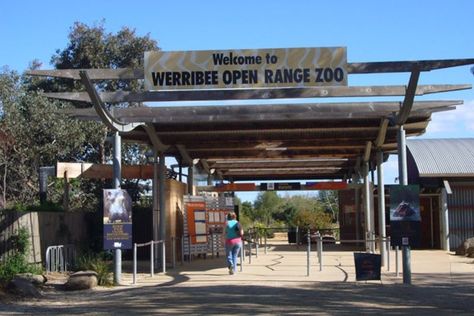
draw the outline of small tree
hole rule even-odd
[[[332,224],[332,217],[330,214],[320,211],[310,210],[301,210],[295,215],[294,222],[296,226],[306,229],[315,230],[327,229],[331,228]]]
[[[29,238],[29,234],[27,229],[22,227],[18,229],[16,235],[12,236],[13,254],[8,257],[4,262],[0,263],[0,284],[3,285],[7,284],[16,274],[25,273],[41,273],[41,269],[35,265],[28,263],[27,255],[30,248]]]

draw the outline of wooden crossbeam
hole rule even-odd
[[[66,174],[69,179],[81,177],[95,179],[113,179],[113,166],[104,164],[80,163],[72,163],[58,162],[56,168],[56,174],[57,178],[63,178]],[[153,165],[122,165],[122,178],[127,179],[153,179]]]
[[[411,108],[412,110],[416,90],[420,74],[420,70],[418,65],[414,65],[409,81],[407,89],[401,109],[397,116],[396,121],[398,125],[403,125],[406,121],[410,114]]]
[[[328,103],[294,104],[252,105],[219,106],[175,107],[153,107],[119,108],[114,111],[114,116],[125,122],[133,122],[162,123],[171,124],[194,123],[198,122],[202,123],[258,121],[297,120],[311,120],[370,118],[388,117],[400,110],[402,102],[349,102],[347,103]],[[420,113],[424,114],[439,108],[447,108],[462,104],[461,100],[445,100],[443,101],[426,101],[414,102],[411,111],[413,115]],[[90,120],[98,119],[96,112],[91,109],[67,109],[63,112],[75,118]]]
[[[382,73],[405,72],[409,72],[413,69],[413,65],[419,65],[421,71],[429,71],[437,69],[447,68],[460,66],[474,64],[474,59],[447,59],[443,60],[429,60],[407,61],[395,61],[373,62],[351,63],[347,64],[348,74],[355,74]],[[144,79],[144,69],[120,68],[116,69],[74,69],[52,70],[31,70],[26,73],[27,75],[36,76],[53,77],[80,80],[79,71],[86,70],[89,74],[91,80],[119,80]]]
[[[402,85],[394,86],[345,86],[301,88],[264,89],[212,90],[160,91],[153,91],[131,92],[124,91],[114,92],[103,92],[99,93],[101,100],[106,103],[137,102],[194,101],[229,100],[256,99],[312,98],[319,97],[368,97],[391,96],[404,96],[406,93],[406,86]],[[443,92],[471,89],[473,85],[467,84],[458,84],[456,85],[420,85],[416,90],[415,95],[421,95]],[[63,100],[72,101],[91,102],[89,95],[83,92],[51,92],[43,94],[48,97]]]

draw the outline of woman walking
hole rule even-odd
[[[227,265],[229,270],[229,274],[233,274],[236,272],[237,260],[242,247],[242,243],[243,231],[242,227],[238,221],[237,221],[235,212],[230,212],[227,216],[227,220],[225,228],[225,236],[226,240],[225,244]]]

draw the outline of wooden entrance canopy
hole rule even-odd
[[[451,110],[464,102],[457,100],[446,100],[414,101],[416,96],[468,89],[473,86],[465,84],[418,85],[418,79],[421,72],[444,68],[474,64],[474,59],[354,63],[348,63],[348,74],[360,74],[400,72],[410,72],[410,79],[406,86],[396,86],[392,85],[298,88],[180,91],[98,92],[93,85],[93,81],[114,80],[142,80],[144,76],[143,69],[36,70],[28,73],[37,76],[48,76],[81,80],[86,88],[86,92],[46,93],[48,97],[65,100],[91,102],[95,108],[69,110],[68,115],[83,120],[101,120],[111,128],[120,131],[124,141],[148,143],[165,155],[174,157],[185,166],[191,166],[198,158],[200,167],[224,180],[233,181],[253,180],[348,179],[358,172],[363,162],[368,162],[372,170],[375,166],[376,151],[381,150],[387,155],[397,150],[397,127],[403,125],[407,136],[416,136],[424,133],[434,112]],[[222,105],[165,106],[159,103],[171,101],[222,101]],[[126,102],[158,102],[156,106],[105,109],[105,103],[112,105]],[[314,103],[318,98],[337,98],[336,102]],[[370,101],[339,100],[356,97],[370,98]],[[238,100],[234,105],[228,105],[229,100]],[[386,96],[397,101],[386,101]]]

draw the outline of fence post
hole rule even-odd
[[[134,243],[133,250],[133,284],[135,285],[137,284],[136,280],[137,268],[137,245],[138,244]]]
[[[386,240],[386,245],[385,243],[386,248],[387,260],[387,271],[390,271],[390,251],[391,253],[390,244],[390,237],[387,237]]]
[[[310,274],[310,260],[311,244],[310,229],[308,229],[307,234],[307,276],[311,275]]]
[[[154,245],[153,241],[154,240],[150,241],[150,276],[153,277],[154,275]]]
[[[395,248],[395,265],[396,273],[396,277],[399,277],[399,265],[398,254],[399,256],[398,252],[399,248],[397,245]]]
[[[50,262],[50,258],[49,258],[51,250],[51,247],[48,247],[46,251],[45,262],[46,273],[52,272],[51,271]]]
[[[176,266],[176,239],[173,235],[172,237],[172,266],[173,270]]]
[[[164,275],[166,272],[166,253],[165,240],[160,241],[162,242],[162,271]]]
[[[188,235],[188,240],[187,238],[188,244],[188,261],[190,264],[191,260],[191,237],[192,236]]]
[[[243,260],[244,262],[243,254],[245,251],[244,247],[243,246],[244,245],[242,240],[242,246],[240,253],[240,272],[244,271],[243,270]]]
[[[264,241],[264,253],[267,254],[267,230],[265,230]]]
[[[184,235],[182,235],[181,238],[181,265],[185,264],[184,263]]]
[[[319,232],[318,231],[317,236],[318,251],[319,267],[319,271],[322,271],[322,257],[323,245],[322,238]]]
[[[214,260],[214,235],[215,234],[211,233],[211,247],[212,257]]]
[[[251,254],[252,248],[251,249],[252,245],[252,241],[251,240],[248,244],[249,252],[249,264],[251,264],[251,262],[252,252]]]
[[[64,272],[64,262],[63,247],[61,246],[58,247],[59,264],[59,270],[60,272]]]

